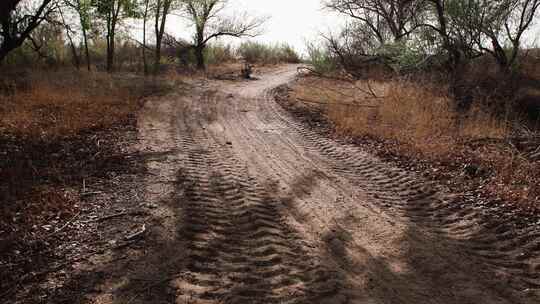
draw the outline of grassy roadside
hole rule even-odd
[[[524,209],[536,212],[540,209],[540,162],[535,152],[540,144],[540,138],[517,136],[519,122],[506,116],[496,115],[481,107],[473,108],[464,116],[452,107],[452,98],[446,94],[445,88],[436,87],[405,80],[356,81],[350,82],[305,75],[291,86],[286,98],[281,100],[288,107],[313,119],[325,121],[334,136],[348,139],[370,150],[382,158],[398,162],[405,167],[415,163],[423,168],[416,168],[419,172],[426,171],[431,177],[445,182],[457,191],[468,190],[479,192],[498,200],[513,202]]]
[[[176,71],[172,69],[166,73],[155,77],[120,72],[115,74],[78,72],[70,69],[49,71],[35,70],[7,72],[0,77],[0,203],[0,269],[4,261],[19,260],[17,256],[31,250],[28,246],[62,226],[85,208],[85,187],[93,183],[104,183],[121,174],[135,174],[144,169],[137,161],[137,151],[129,151],[129,145],[136,141],[137,114],[146,97],[166,94],[173,90],[189,90],[190,84],[207,79],[241,80],[241,62],[209,66],[206,72]],[[256,67],[258,71],[273,67]]]
[[[0,80],[2,90],[0,96],[0,202],[0,250],[3,254],[2,260],[7,261],[14,258],[13,254],[27,251],[30,245],[35,247],[37,240],[49,234],[75,216],[83,208],[82,197],[85,183],[92,179],[106,179],[112,174],[137,169],[132,167],[123,151],[122,143],[126,132],[135,132],[137,112],[142,105],[142,99],[147,96],[165,93],[171,89],[174,81],[170,79],[147,78],[129,74],[110,75],[102,73],[80,73],[60,70],[51,72],[37,71],[26,72],[3,76]]]

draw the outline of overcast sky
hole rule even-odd
[[[257,16],[268,16],[270,18],[265,25],[265,33],[259,37],[255,38],[255,40],[271,43],[276,43],[287,42],[301,52],[305,51],[305,44],[306,40],[312,41],[318,37],[318,33],[338,32],[346,20],[344,16],[323,9],[321,0],[229,0],[228,14],[240,11],[246,11]],[[168,21],[167,32],[186,39],[191,39],[193,30],[186,28],[187,24],[184,19],[176,16],[171,16]],[[538,35],[540,31],[540,25],[537,20],[537,24],[527,33],[523,42],[525,47],[529,47],[533,44],[537,45],[539,42]]]
[[[286,42],[293,46],[299,51],[303,51],[306,39],[309,40],[316,39],[319,32],[327,32],[330,30],[337,30],[343,22],[344,18],[335,14],[322,9],[321,0],[229,0],[229,13],[236,10],[249,12],[254,15],[271,17],[265,25],[264,34],[254,39],[257,40],[272,43],[277,43]],[[179,18],[173,16],[168,23],[168,31],[185,38],[190,38],[189,31],[181,30],[187,25]]]

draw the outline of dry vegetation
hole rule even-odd
[[[481,180],[479,185],[492,195],[538,208],[540,200],[540,165],[527,156],[527,146],[520,142],[518,134],[522,127],[521,115],[514,113],[496,113],[482,102],[475,102],[466,113],[458,112],[454,98],[448,94],[448,88],[427,79],[422,81],[403,78],[345,81],[323,77],[306,76],[292,86],[291,99],[309,110],[316,109],[322,113],[336,135],[372,143],[378,142],[379,155],[388,154],[398,158],[427,160],[443,167],[444,171],[452,171],[448,176],[458,176]]]
[[[122,151],[126,132],[133,132],[136,127],[136,117],[145,97],[164,94],[174,89],[180,91],[189,89],[188,82],[209,78],[239,80],[242,63],[233,62],[225,64],[208,66],[206,71],[195,71],[170,69],[160,76],[148,77],[124,72],[115,74],[78,72],[71,69],[18,71],[8,72],[0,77],[0,200],[2,204],[0,208],[0,251],[8,255],[17,249],[25,250],[27,244],[22,240],[33,241],[37,236],[47,234],[45,227],[53,223],[57,226],[67,221],[80,211],[83,182],[93,179],[107,179],[111,172],[116,173],[136,171],[140,169],[130,163],[133,155],[124,155]],[[273,67],[256,67],[256,71],[269,69]]]
[[[0,209],[0,233],[9,240],[28,233],[44,233],[42,226],[53,221],[62,221],[78,210],[79,190],[84,179],[94,176],[102,176],[121,167],[123,159],[118,154],[118,137],[125,131],[134,128],[136,113],[144,96],[166,92],[171,86],[170,80],[154,79],[131,75],[108,75],[100,73],[77,73],[70,70],[53,72],[35,71],[30,74],[18,73],[16,78],[8,75],[0,80],[2,90],[0,97],[0,199],[3,203]]]
[[[3,132],[33,138],[40,138],[61,137],[73,135],[83,130],[108,126],[125,120],[137,108],[137,99],[125,88],[114,88],[114,82],[106,76],[84,75],[74,81],[65,81],[67,75],[55,75],[49,80],[51,75],[43,74],[31,79],[27,84],[27,88],[18,90],[7,96],[1,96],[0,108],[1,122],[0,127]],[[65,80],[61,82],[53,81],[57,77]]]
[[[211,78],[236,80],[241,78],[242,63],[232,62],[224,64],[210,65],[206,71],[198,71],[179,69],[171,65],[159,76],[146,77],[142,75],[124,72],[112,74],[97,72],[75,71],[69,68],[24,70],[15,66],[0,76],[0,199],[3,203],[0,209],[0,233],[3,239],[23,239],[22,235],[46,233],[42,228],[52,220],[62,222],[75,214],[80,207],[80,191],[85,179],[99,176],[104,177],[111,171],[126,169],[124,156],[118,154],[121,149],[119,145],[125,132],[135,130],[137,112],[146,96],[163,94],[172,90],[188,89],[187,83],[199,79]],[[272,67],[257,67],[256,70],[267,69]],[[0,249],[7,244],[2,242]]]
[[[451,98],[446,95],[442,89],[428,87],[403,80],[397,80],[370,82],[360,80],[351,84],[338,81],[318,78],[309,78],[303,80],[295,94],[296,99],[328,103],[325,107],[329,119],[334,123],[336,131],[341,134],[355,136],[364,135],[406,142],[413,148],[428,154],[439,154],[445,151],[447,146],[465,137],[470,139],[485,138],[505,138],[509,131],[508,123],[497,118],[493,115],[480,109],[474,109],[465,116],[461,116],[452,106],[453,102]],[[444,145],[439,151],[434,145]],[[374,93],[370,93],[370,86]]]

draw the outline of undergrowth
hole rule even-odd
[[[45,71],[19,72],[15,75],[5,74],[0,78],[0,202],[0,249],[10,244],[9,240],[24,240],[23,235],[38,235],[43,232],[42,227],[52,221],[60,221],[72,216],[80,206],[78,194],[86,178],[108,178],[108,172],[128,170],[132,167],[119,151],[123,132],[134,129],[136,122],[136,114],[145,96],[163,94],[172,89],[173,83],[167,79],[147,78],[129,74],[81,73],[69,71]]]
[[[375,81],[362,80],[351,82],[334,79],[308,76],[301,79],[293,85],[290,99],[310,109],[321,111],[331,125],[335,134],[342,137],[371,139],[383,142],[395,154],[410,158],[428,159],[434,163],[442,164],[461,174],[464,168],[472,166],[485,181],[484,187],[496,195],[510,200],[528,204],[540,201],[540,164],[524,157],[509,141],[514,136],[519,125],[519,115],[512,113],[500,113],[493,111],[483,103],[474,103],[466,113],[458,110],[452,97],[448,93],[448,87],[428,83],[421,83],[400,79],[391,79]],[[475,145],[483,142],[497,143],[492,145]]]
[[[77,73],[70,70],[65,72],[50,72],[40,71],[20,77],[14,78],[18,81],[11,81],[5,78],[0,79],[4,91],[0,93],[0,131],[5,134],[43,139],[70,136],[86,130],[103,128],[123,122],[139,108],[141,97],[171,90],[171,84],[165,81],[126,74],[122,75],[111,75],[103,73]]]

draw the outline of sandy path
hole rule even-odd
[[[162,236],[163,253],[147,261],[167,266],[152,268],[155,273],[166,271],[163,282],[167,282],[170,298],[157,297],[163,302],[192,303],[539,303],[540,236],[525,233],[526,228],[511,227],[506,223],[488,220],[476,210],[456,207],[460,202],[417,177],[387,165],[358,148],[321,137],[295,120],[271,98],[270,89],[294,79],[296,67],[290,66],[262,76],[259,80],[239,83],[205,83],[189,97],[171,97],[148,103],[141,117],[141,135],[145,149],[163,153],[167,157],[147,163],[152,176],[146,181],[148,195],[167,207],[155,216],[166,216],[157,230]],[[133,298],[131,303],[147,303],[150,298]]]

